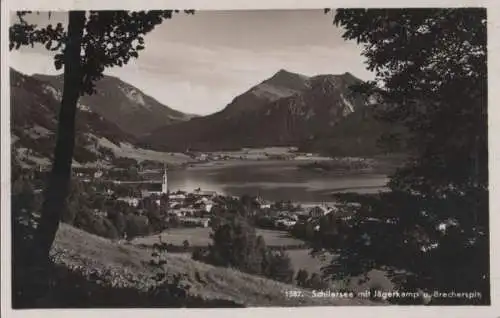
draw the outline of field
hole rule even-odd
[[[183,229],[172,229],[161,234],[162,241],[180,246],[186,240],[193,246],[208,246],[211,242],[210,236],[211,228],[185,228]],[[287,251],[293,267],[296,273],[299,269],[304,269],[311,273],[321,273],[321,268],[330,263],[332,259],[333,255],[326,255],[323,257],[310,255],[310,249],[304,248],[299,249],[294,248]],[[337,288],[345,287],[357,291],[364,291],[374,285],[378,285],[383,291],[388,291],[393,289],[393,285],[382,271],[374,270],[368,274],[369,280],[365,282],[359,277],[353,278],[350,282],[340,281],[336,282]],[[304,244],[304,241],[291,237],[284,231],[257,229],[257,234],[263,236],[267,245],[271,247],[276,247],[291,246],[295,247]],[[143,245],[150,246],[159,241],[159,235],[133,239],[131,243],[137,245]],[[177,256],[189,259],[191,254],[189,253],[178,253]]]
[[[115,156],[120,157],[125,157],[137,160],[138,161],[148,160],[169,163],[167,164],[178,165],[185,164],[193,160],[189,157],[180,153],[176,153],[160,152],[147,149],[137,148],[129,144],[122,143],[118,146],[112,143],[108,140],[104,138],[100,138],[99,142],[100,146],[108,148],[114,152]]]
[[[289,306],[310,305],[314,306],[329,305],[375,305],[377,304],[365,299],[311,298],[311,291],[304,291],[306,296],[299,298],[287,298],[284,292],[288,290],[299,290],[295,287],[267,279],[242,273],[233,269],[216,267],[189,259],[181,255],[166,255],[166,269],[169,274],[183,273],[187,276],[182,280],[192,286],[188,294],[201,296],[205,299],[221,299],[230,300],[246,306]],[[97,275],[100,280],[107,282],[119,280],[123,285],[140,289],[148,286],[155,271],[147,263],[151,258],[151,250],[127,244],[119,244],[111,241],[85,232],[65,224],[61,224],[52,252],[56,263],[65,266],[71,270],[86,273],[90,276]]]
[[[159,242],[159,237],[161,236],[162,241],[168,243],[179,246],[181,246],[186,239],[189,242],[190,246],[208,246],[211,242],[210,236],[211,230],[210,228],[181,228],[179,229],[171,229],[164,232],[159,235],[155,235],[137,238],[132,241],[132,244],[151,246],[155,243]],[[291,246],[295,247],[304,244],[304,241],[292,237],[285,231],[268,230],[262,229],[257,229],[257,235],[262,235],[265,241],[267,246],[274,247],[287,246]]]

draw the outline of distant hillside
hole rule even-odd
[[[286,297],[285,292],[291,290],[300,290],[300,288],[260,277],[247,274],[228,268],[216,267],[203,263],[195,261],[186,256],[169,254],[167,258],[167,272],[171,275],[182,273],[188,276],[182,280],[191,286],[188,294],[199,296],[208,301],[212,300],[227,300],[247,307],[254,306],[302,306],[345,305],[373,305],[377,304],[365,299],[311,298],[311,291],[305,291],[306,297],[294,298]],[[85,276],[89,276],[108,284],[114,281],[122,281],[121,285],[140,289],[155,283],[151,279],[155,272],[147,263],[151,258],[151,250],[136,247],[126,244],[119,244],[74,228],[66,224],[61,224],[53,247],[52,254],[56,263],[64,266]]]
[[[26,158],[36,164],[46,164],[52,156],[55,143],[58,111],[60,104],[57,98],[60,94],[58,90],[49,84],[10,69],[11,97],[11,131],[13,147],[19,152],[22,162]],[[101,160],[111,160],[112,154],[99,144],[99,139],[104,138],[113,143],[118,144],[122,142],[127,143],[136,143],[135,137],[122,131],[119,127],[91,110],[87,105],[81,103],[77,106],[80,110],[77,114],[74,160],[80,163],[93,162]]]
[[[140,136],[150,132],[157,128],[174,123],[189,120],[192,116],[170,108],[160,103],[153,98],[145,94],[138,89],[131,85],[126,83],[115,77],[109,76],[104,76],[101,80],[96,83],[96,94],[89,96],[82,96],[81,103],[89,107],[91,110],[117,126],[123,131],[134,136]],[[34,75],[35,78],[49,83],[55,88],[60,91],[62,90],[63,80],[63,76]]]
[[[377,119],[377,115],[380,105],[370,105],[372,106],[363,107],[355,112],[348,115],[341,121],[327,132],[303,143],[299,147],[299,151],[320,153],[325,155],[334,156],[368,156],[377,155],[385,153],[402,153],[407,152],[408,148],[404,140],[407,136],[406,129],[401,125],[393,124]],[[401,137],[400,140],[392,140],[392,144],[385,137],[393,134],[397,134]]]
[[[223,110],[215,114],[193,119],[187,122],[178,123],[160,128],[140,140],[145,144],[154,148],[175,151],[183,151],[187,148],[206,151],[217,150],[238,149],[244,147],[291,146],[304,143],[328,132],[346,116],[365,106],[365,100],[351,93],[350,86],[362,82],[349,73],[345,73],[341,75],[322,75],[310,77],[281,70],[276,74],[237,97]]]
[[[55,144],[58,111],[60,106],[61,91],[45,81],[41,81],[31,76],[24,75],[12,69],[10,70],[11,92],[11,132],[13,148],[19,160],[25,165],[48,165],[52,157]],[[188,162],[191,158],[182,155],[157,152],[136,147],[138,143],[137,137],[122,130],[118,125],[93,111],[91,107],[83,102],[79,102],[76,123],[76,139],[74,155],[74,165],[87,164],[91,165],[111,163],[115,157],[123,157],[132,158],[139,161],[146,160],[165,162],[175,165]]]
[[[296,94],[309,87],[309,81],[308,77],[281,69],[274,75],[270,78],[255,86],[246,92],[236,97],[224,110],[224,115],[227,116],[235,115],[236,116],[246,112],[256,111],[272,102],[282,98],[289,97]]]

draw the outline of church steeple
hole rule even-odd
[[[168,184],[167,171],[167,167],[165,163],[164,168],[164,170],[162,186],[162,192],[163,194],[167,194],[168,192]]]

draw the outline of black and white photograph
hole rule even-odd
[[[488,127],[487,9],[478,7],[440,8],[337,8],[298,9],[166,10],[9,11],[7,61],[10,108],[10,148],[10,179],[10,212],[10,241],[10,280],[12,309],[211,308],[358,306],[491,306],[492,300],[490,266],[490,221]]]

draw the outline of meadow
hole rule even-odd
[[[211,242],[210,234],[212,229],[208,228],[178,228],[176,229],[170,229],[159,234],[148,236],[135,238],[131,243],[135,245],[142,245],[151,246],[155,243],[159,242],[160,237],[163,242],[179,246],[183,245],[183,241],[187,240],[190,246],[196,246],[203,247],[208,246]],[[296,247],[304,245],[304,241],[290,236],[286,231],[282,231],[262,229],[256,229],[258,235],[262,235],[268,247]]]
[[[183,274],[182,282],[191,286],[189,294],[208,300],[226,300],[247,306],[281,306],[366,305],[378,305],[366,299],[311,298],[309,292],[304,290],[304,297],[298,298],[291,298],[286,296],[285,292],[289,290],[301,290],[300,288],[264,278],[247,274],[228,268],[216,267],[189,259],[186,255],[166,254],[166,270],[170,275]],[[66,224],[61,224],[51,253],[55,264],[63,266],[73,272],[78,272],[82,275],[96,278],[101,284],[126,287],[142,290],[155,283],[152,279],[155,273],[154,269],[147,265],[151,257],[152,249],[139,248],[130,244],[120,244],[107,239],[90,234]]]

